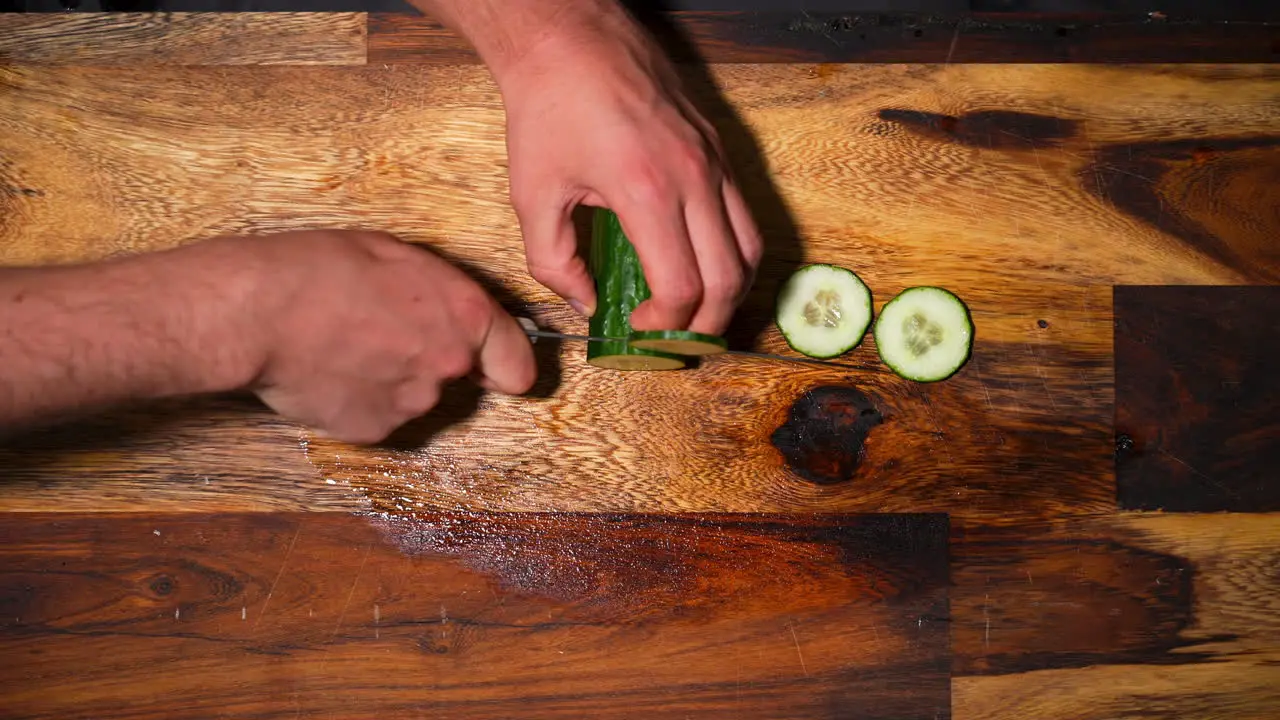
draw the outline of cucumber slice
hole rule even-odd
[[[590,269],[595,280],[597,295],[597,309],[589,321],[589,334],[596,337],[619,338],[615,341],[587,343],[587,362],[596,367],[625,371],[682,369],[688,362],[679,355],[636,347],[629,342],[632,331],[629,322],[630,313],[651,294],[634,248],[624,233],[616,213],[599,207],[594,212],[590,262]]]
[[[664,331],[636,331],[631,334],[631,347],[690,356],[712,355],[725,352],[728,344],[722,337],[687,331],[668,330]]]
[[[860,343],[872,320],[872,299],[870,291],[857,275],[848,269],[827,264],[811,264],[798,269],[786,282],[779,293],[776,310],[776,323],[789,345],[797,351],[814,358],[832,358],[849,351]]]
[[[919,382],[932,382],[949,378],[965,364],[971,353],[974,327],[967,307],[956,295],[942,288],[930,286],[918,286],[906,289],[889,301],[881,311],[875,325],[874,336],[880,357],[897,375]]]

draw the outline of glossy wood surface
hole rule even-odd
[[[5,699],[24,716],[212,714],[227,703],[243,716],[481,714],[517,707],[531,715],[733,711],[747,716],[1029,718],[1261,718],[1280,704],[1280,623],[1273,435],[1264,410],[1280,388],[1241,339],[1267,341],[1268,295],[1280,277],[1280,70],[1222,53],[1217,64],[945,64],[816,64],[775,61],[685,68],[692,91],[723,132],[768,240],[760,281],[729,333],[735,348],[791,353],[768,321],[774,290],[793,268],[810,260],[846,264],[867,279],[878,307],[909,284],[945,284],[969,302],[978,328],[974,359],[951,381],[923,387],[888,374],[869,339],[845,359],[855,370],[722,357],[681,373],[623,375],[587,368],[581,344],[538,342],[543,379],[529,398],[496,398],[459,385],[435,412],[374,449],[323,441],[237,396],[129,408],[13,439],[0,448],[4,570],[4,627]],[[508,306],[560,331],[583,332],[586,325],[525,274],[517,222],[507,203],[501,106],[486,70],[460,58],[421,57],[360,67],[1,66],[0,83],[0,263],[68,262],[161,248],[209,235],[323,225],[380,227],[434,248],[476,273]],[[488,586],[513,613],[601,612],[605,629],[546,628],[569,664],[541,663],[550,647],[525,630],[477,629],[474,666],[447,645],[413,645],[443,627],[436,601]],[[461,552],[403,542],[453,517]],[[742,666],[756,684],[746,696],[720,659],[737,647],[763,653]],[[1133,448],[1164,448],[1196,470],[1134,461]],[[449,686],[431,697],[400,676],[427,669]],[[1254,503],[1224,503],[1212,488],[1258,488]],[[905,605],[867,591],[869,586],[911,589]],[[255,602],[217,595],[230,576]],[[607,573],[621,550],[637,558],[631,572]],[[180,654],[186,664],[161,677],[151,668]],[[691,512],[716,514],[697,532],[685,531]],[[876,633],[910,653],[879,655]],[[1124,495],[1125,480],[1140,477],[1144,495]],[[599,688],[577,674],[598,666]],[[491,685],[462,680],[488,671]]]

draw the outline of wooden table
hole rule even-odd
[[[857,370],[720,358],[682,373],[620,374],[588,368],[580,346],[539,344],[544,379],[530,398],[496,398],[459,386],[436,411],[376,449],[325,442],[236,396],[130,408],[15,439],[0,449],[0,715],[7,717],[754,717],[967,718],[1268,717],[1280,708],[1280,387],[1265,361],[1280,351],[1280,79],[1277,26],[1128,19],[798,17],[707,13],[679,16],[663,35],[678,46],[692,90],[722,130],[769,242],[761,278],[730,333],[736,347],[789,353],[767,318],[778,283],[802,261],[838,262],[858,271],[881,304],[909,284],[944,284],[968,300],[978,329],[974,358],[952,381],[920,386],[887,373],[869,340],[848,357]],[[162,248],[206,236],[312,226],[377,226],[472,266],[512,307],[567,333],[586,327],[525,273],[519,231],[507,202],[501,104],[487,73],[457,40],[422,18],[352,14],[89,16],[2,16],[0,24],[0,262],[17,265],[75,261]]]

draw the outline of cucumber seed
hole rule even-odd
[[[903,322],[903,333],[907,347],[912,354],[917,357],[926,354],[931,348],[940,344],[943,340],[942,329],[938,324],[931,322],[922,314],[917,312],[910,315]]]
[[[828,328],[835,328],[839,327],[842,314],[839,295],[835,292],[830,290],[820,290],[809,303],[805,305],[803,313],[807,323],[812,326],[820,326]]]

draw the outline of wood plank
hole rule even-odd
[[[959,673],[953,682],[956,718],[1067,717],[1094,720],[1121,717],[1165,718],[1208,717],[1231,719],[1268,717],[1280,703],[1280,618],[1277,538],[1280,534],[1280,514],[1182,514],[1132,513],[1071,523],[1070,527],[1025,528],[1021,536],[983,533],[967,542],[953,538],[953,553],[983,560],[960,561],[954,572],[952,645]]]
[[[1040,13],[972,13],[960,16],[904,13],[883,14],[780,11],[717,11],[641,12],[642,19],[676,60],[727,63],[1184,63],[1275,62],[1279,57],[1280,25],[1257,19],[1230,21],[1105,13],[1050,14]],[[430,18],[418,14],[372,13],[369,17],[369,58],[371,63],[479,63],[468,44]]]
[[[78,12],[74,13],[24,13],[0,14],[0,64],[165,66],[170,65],[363,65],[366,57],[366,13],[278,12],[209,13],[191,12],[157,13],[126,12],[120,13]]]
[[[1264,238],[1280,234],[1267,183],[1277,155],[1259,140],[1279,136],[1277,68],[1266,66],[1110,67],[1084,66],[726,66],[689,79],[696,97],[722,129],[768,241],[760,279],[730,332],[734,347],[790,352],[769,322],[773,293],[797,263],[817,260],[847,264],[867,279],[879,305],[907,285],[938,282],[969,301],[979,327],[975,359],[952,382],[920,387],[886,374],[869,340],[849,357],[859,373],[773,363],[712,360],[699,370],[646,379],[589,371],[572,343],[548,352],[541,394],[516,401],[460,392],[428,420],[411,426],[390,447],[359,449],[311,440],[307,456],[325,478],[369,489],[312,495],[319,478],[299,474],[274,482],[250,474],[236,496],[190,487],[165,493],[170,449],[157,439],[88,465],[39,460],[50,451],[11,448],[8,462],[51,468],[46,474],[24,472],[0,499],[4,509],[81,508],[76,492],[98,507],[288,508],[382,503],[409,493],[426,507],[522,510],[942,511],[1003,523],[1114,508],[1111,285],[1116,284],[1268,284],[1276,266]],[[12,264],[76,261],[165,247],[209,235],[315,226],[380,227],[432,247],[473,271],[509,303],[555,329],[580,333],[586,326],[526,274],[518,224],[508,204],[502,107],[486,71],[476,66],[378,68],[116,68],[10,68],[0,72],[3,181],[16,191],[0,194],[0,262]],[[771,439],[795,402],[811,389],[849,387],[870,398],[885,420],[871,430],[852,478],[822,484],[796,474]],[[192,421],[182,438],[236,461],[229,468],[280,467],[303,449],[268,416],[245,412]],[[1168,172],[1149,175],[1168,214],[1197,220],[1196,232],[1152,220],[1144,192],[1117,179],[1158,166]],[[1169,148],[1180,142],[1199,148],[1217,180],[1195,182]]]
[[[54,426],[40,428],[5,438],[0,443],[0,498],[6,511],[131,512],[144,508],[181,512],[207,512],[230,508],[245,511],[353,510],[368,506],[346,488],[327,483],[300,451],[305,438],[300,429],[272,414],[253,398],[217,397],[136,405]]]
[[[390,524],[336,513],[137,515],[0,515],[0,635],[5,661],[0,686],[7,713],[31,717],[284,717],[336,714],[346,717],[499,716],[544,717],[685,717],[732,706],[741,717],[949,718],[946,526],[945,516],[759,517],[523,515],[519,514],[427,515]]]
[[[1121,287],[1115,289],[1116,425],[1121,441],[1117,463],[1117,498],[1121,508],[1201,512],[1227,511],[1267,512],[1280,510],[1280,484],[1275,483],[1280,456],[1280,386],[1268,361],[1280,347],[1279,286],[1261,287]]]

